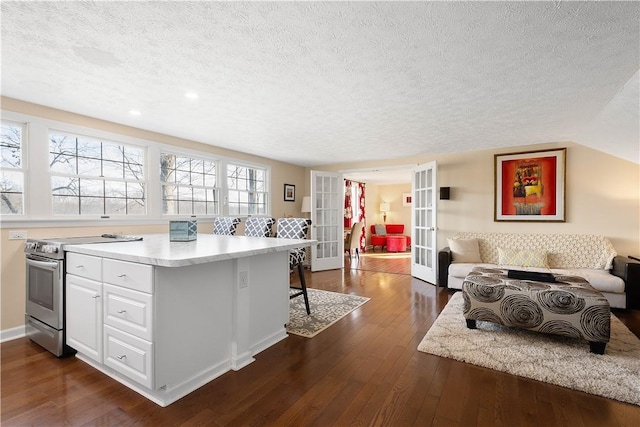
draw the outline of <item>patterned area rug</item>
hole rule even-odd
[[[288,333],[310,338],[316,335],[336,322],[360,306],[367,302],[369,298],[359,296],[312,289],[307,288],[311,311],[311,315],[307,315],[303,296],[297,297],[290,300],[290,318],[287,327]]]
[[[418,346],[420,351],[564,387],[629,403],[640,406],[640,340],[612,314],[611,319],[611,340],[608,344],[604,355],[596,355],[589,352],[589,345],[586,341],[516,329],[481,321],[477,321],[478,329],[468,329],[463,315],[463,300],[461,292],[456,292]]]

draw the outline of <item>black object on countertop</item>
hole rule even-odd
[[[529,271],[513,270],[508,270],[507,277],[516,279],[525,280],[530,280],[544,282],[556,282],[555,278],[552,273],[538,272]]]
[[[144,237],[137,236],[133,236],[118,234],[103,234],[100,236],[104,238],[108,238],[117,239],[123,241],[142,241]]]

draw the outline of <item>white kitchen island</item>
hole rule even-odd
[[[79,358],[162,406],[166,406],[231,369],[238,370],[252,362],[254,355],[285,338],[289,312],[289,284],[288,251],[292,248],[312,245],[315,241],[237,236],[199,235],[197,240],[189,242],[170,242],[168,234],[143,235],[143,241],[76,245],[66,246],[66,320],[67,344],[76,349]]]

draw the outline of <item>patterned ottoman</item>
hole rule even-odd
[[[476,267],[469,274],[465,279],[462,286],[464,301],[464,314],[468,328],[476,329],[476,320],[487,321],[508,326],[523,328],[543,333],[579,338],[589,341],[591,353],[604,354],[606,344],[610,339],[610,307],[606,298],[598,291],[591,287],[587,280],[579,276],[553,275],[557,282],[549,283],[531,280],[512,279],[508,277],[508,270]]]

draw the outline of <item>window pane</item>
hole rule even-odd
[[[124,147],[119,145],[107,143],[102,143],[102,154],[101,158],[105,160],[118,162],[120,163],[124,162]]]
[[[52,134],[50,134],[49,143],[49,148],[51,153],[63,154],[76,156],[76,140],[74,137]]]
[[[22,156],[21,152],[22,144],[22,126],[13,125],[2,123],[2,134],[0,142],[0,167],[7,167],[20,168],[22,163]]]
[[[124,164],[120,162],[104,161],[102,163],[103,172],[102,175],[106,178],[117,178],[121,179],[124,178]]]
[[[166,182],[175,182],[175,156],[171,154],[161,153],[160,160],[160,177],[161,181]]]
[[[77,166],[76,162],[77,158],[75,156],[59,154],[54,153],[50,153],[50,168],[51,172],[67,174],[77,174]]]
[[[80,197],[80,214],[97,215],[101,215],[105,213],[105,209],[104,206],[105,202],[102,197]]]
[[[95,159],[79,157],[78,160],[78,174],[86,176],[97,177],[102,176],[101,169],[101,163],[99,159]]]
[[[177,170],[179,171],[176,171],[176,182],[180,184],[187,185],[191,184],[190,183],[190,176],[191,176],[190,172]]]
[[[205,201],[206,199],[206,190],[202,188],[193,188],[193,200],[198,201]]]
[[[199,202],[195,201],[197,202],[193,202],[193,214],[198,215],[203,215],[207,214],[206,209],[206,203],[204,202]]]
[[[127,192],[127,196],[128,198],[139,199],[143,199],[144,197],[144,185],[141,183],[133,183],[129,182],[126,184]]]
[[[177,201],[173,200],[163,200],[163,212],[166,214],[174,215],[178,214],[177,209]]]
[[[178,195],[177,191],[177,186],[170,185],[166,185],[164,186],[163,187],[163,199],[172,200],[177,200]]]
[[[176,169],[179,170],[186,171],[190,171],[190,167],[191,159],[187,157],[184,157],[176,156]]]
[[[180,201],[179,200],[178,205],[179,214],[183,215],[188,214],[186,215],[192,214],[192,202],[190,201]]]
[[[144,150],[134,147],[127,146],[122,148],[124,148],[124,152],[125,162],[140,165],[144,165]]]
[[[79,195],[79,179],[71,177],[64,177],[52,176],[52,193],[55,195]]]
[[[134,215],[142,215],[146,214],[146,210],[144,200],[140,199],[130,199],[127,203],[127,214]]]
[[[144,175],[143,172],[143,165],[136,163],[124,163],[124,178],[128,180],[143,180]]]
[[[104,185],[105,185],[105,197],[116,198],[114,197],[121,198],[125,198],[127,195],[127,183],[120,181],[105,181]]]
[[[184,186],[179,186],[178,189],[178,199],[182,201],[187,200],[192,200],[193,195],[192,190],[192,188]]]
[[[23,199],[23,193],[8,193],[2,192],[1,195],[2,197],[0,201],[0,214],[9,215],[19,215],[24,212]]]
[[[204,186],[204,175],[201,173],[197,173],[193,172],[191,176],[191,184],[195,186]]]
[[[126,214],[126,199],[120,198],[105,198],[105,214]]]
[[[23,199],[24,187],[23,189],[24,178],[23,173],[19,171],[11,171],[3,170],[0,175],[0,213],[5,214],[10,214],[19,215],[24,213],[24,203]]]
[[[96,197],[100,197],[104,196],[104,181],[100,180],[82,179],[80,181],[80,195],[84,197],[88,197],[92,196]]]
[[[97,159],[101,159],[101,154],[102,150],[101,143],[98,141],[85,139],[81,138],[77,138],[77,155],[80,157],[92,158]]]
[[[64,215],[68,214],[75,215],[79,214],[79,197],[69,196],[58,196],[54,195],[52,199],[53,203],[53,210],[54,214],[60,214]]]

